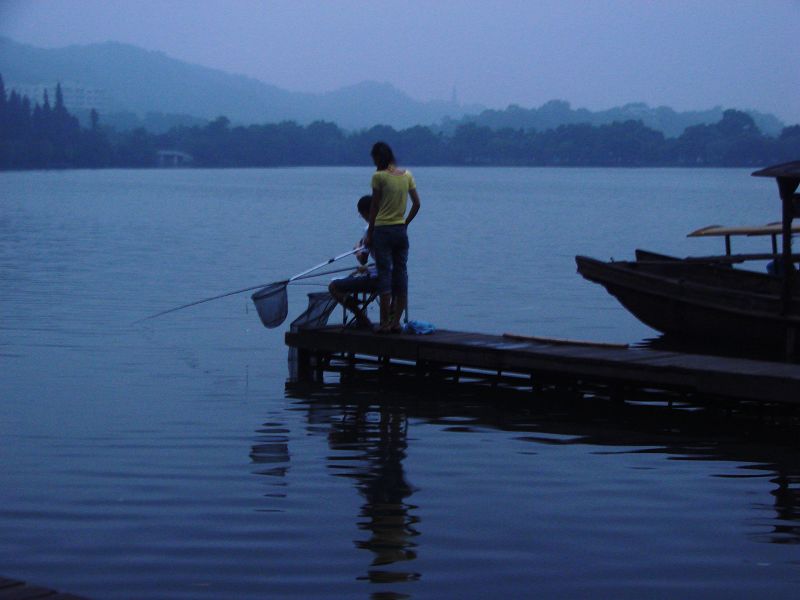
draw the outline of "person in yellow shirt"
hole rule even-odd
[[[410,171],[398,168],[392,149],[385,142],[376,142],[370,152],[376,168],[371,182],[372,194],[368,230],[364,242],[373,250],[377,269],[380,304],[380,323],[377,333],[397,333],[401,332],[400,319],[407,306],[408,283],[407,262],[409,247],[407,228],[417,214],[421,205],[415,181]],[[411,209],[406,213],[409,196],[412,203]]]

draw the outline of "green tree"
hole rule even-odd
[[[450,141],[450,155],[455,164],[470,165],[484,165],[492,163],[490,148],[493,132],[489,127],[478,126],[473,123],[468,123],[457,127]]]

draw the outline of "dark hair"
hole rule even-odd
[[[360,198],[357,204],[357,209],[360,214],[365,215],[369,215],[372,199],[372,195],[365,195]]]
[[[390,164],[396,164],[396,160],[390,146],[384,142],[380,141],[372,146],[371,155],[376,163],[378,170],[384,170],[388,168]]]

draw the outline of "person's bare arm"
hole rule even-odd
[[[417,214],[421,206],[420,199],[416,189],[409,190],[409,195],[412,202],[412,206],[405,221],[406,225],[410,224]]]

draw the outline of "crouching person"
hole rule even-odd
[[[364,243],[364,236],[356,246],[360,250],[354,255],[359,263],[358,269],[347,277],[332,280],[329,286],[330,293],[336,300],[355,315],[357,326],[361,328],[372,328],[372,324],[366,314],[365,310],[360,307],[355,298],[356,295],[364,293],[371,295],[376,293],[378,288],[377,270],[374,266],[368,266],[371,251]],[[360,198],[357,205],[358,214],[368,223],[369,218],[372,196],[368,195]]]

